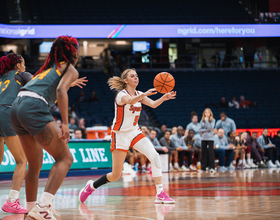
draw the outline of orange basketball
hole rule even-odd
[[[157,74],[154,79],[153,83],[156,90],[160,93],[167,93],[173,90],[173,89],[175,85],[175,80],[173,76],[170,73],[166,72],[162,72],[158,74]]]

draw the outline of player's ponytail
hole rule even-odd
[[[133,69],[126,69],[121,75],[121,77],[114,76],[114,77],[109,78],[108,82],[107,82],[111,90],[116,90],[117,92],[122,90],[126,88],[127,85],[126,84],[124,81],[124,79],[127,79],[127,76],[130,71],[136,71]]]
[[[14,69],[16,64],[22,62],[22,56],[18,54],[14,53],[9,53],[11,54],[7,54],[7,55],[0,58],[0,75],[4,75],[3,74],[8,72],[9,71]]]

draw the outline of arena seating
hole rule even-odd
[[[9,17],[7,11],[7,6],[6,8],[4,4],[3,6],[1,2],[0,13],[0,23],[9,23]]]
[[[151,1],[147,0],[140,1],[131,1],[129,2],[124,0],[112,1],[108,0],[100,1],[96,1],[80,0],[79,2],[72,0],[62,0],[58,1],[54,0],[43,1],[29,0],[30,10],[31,11],[30,18],[31,22],[42,24],[55,24],[59,23],[64,24],[170,24],[184,24],[191,23],[196,24],[207,23],[211,24],[228,23],[255,23],[253,19],[243,7],[235,0],[217,0],[213,1],[205,0],[183,0],[185,1],[177,0],[170,1],[166,0],[155,0]]]
[[[219,113],[224,110],[229,117],[235,120],[238,128],[247,128],[280,127],[280,104],[279,100],[280,94],[280,75],[279,70],[268,70],[218,71],[180,71],[170,71],[175,78],[176,82],[175,90],[179,92],[176,99],[162,104],[159,108],[151,110],[160,124],[167,124],[168,127],[181,125],[185,126],[190,120],[190,113],[195,110],[200,116],[204,110],[205,104],[209,104],[213,112],[216,119],[219,119]],[[95,90],[99,99],[99,103],[90,103],[86,102],[78,103],[75,101],[79,95],[79,88],[70,88],[69,95],[71,104],[76,104],[77,111],[81,116],[86,118],[88,126],[101,123],[107,125],[111,124],[114,114],[114,93],[110,91],[106,83],[107,79],[105,75],[101,72],[88,72],[80,71],[80,76],[87,75],[89,80],[88,86],[83,89],[89,98],[91,90]],[[223,96],[229,101],[235,95],[239,101],[240,95],[244,95],[247,100],[251,101],[255,101],[259,104],[260,108],[240,109],[230,109],[215,108],[211,103],[217,105]],[[159,72],[155,70],[145,71],[137,70],[140,78],[139,90],[145,91],[153,86],[153,78]],[[161,95],[154,95],[153,100]]]

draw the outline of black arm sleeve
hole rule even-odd
[[[16,76],[16,78],[23,86],[32,79],[33,75],[31,73],[27,72],[19,72]]]

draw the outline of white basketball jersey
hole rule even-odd
[[[141,101],[138,102],[133,105],[128,104],[124,104],[121,102],[121,98],[126,95],[132,97],[126,89],[124,89],[117,94],[115,100],[115,116],[113,121],[112,130],[118,132],[118,131],[122,132],[126,132],[134,130],[139,128],[138,123],[138,122],[142,108]],[[136,91],[136,92],[139,96],[143,92]]]

